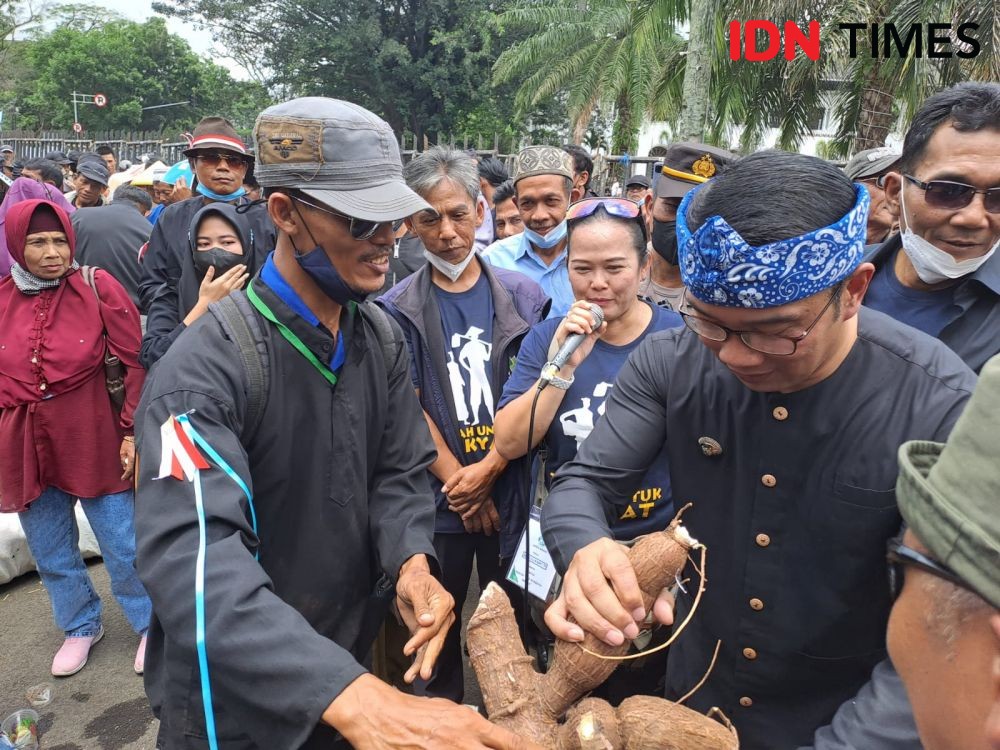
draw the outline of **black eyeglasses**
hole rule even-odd
[[[220,163],[224,162],[229,166],[245,166],[248,162],[247,157],[232,153],[225,153],[210,152],[206,153],[197,153],[194,158],[203,164],[210,167],[217,167]]]
[[[349,221],[349,233],[355,240],[360,241],[368,240],[376,234],[380,228],[386,225],[390,225],[394,234],[403,223],[403,219],[398,219],[391,222],[378,222],[360,219],[338,212],[333,209],[304,199],[299,195],[289,195],[292,199],[314,209]]]
[[[601,207],[611,216],[627,220],[634,220],[640,225],[644,242],[648,240],[646,223],[642,214],[641,205],[633,200],[618,198],[585,198],[570,205],[566,213],[567,226],[592,214]]]
[[[936,180],[925,182],[907,174],[906,179],[925,192],[925,202],[932,207],[950,210],[959,210],[968,206],[976,194],[984,194],[984,208],[989,213],[995,214],[1000,213],[1000,186],[987,189],[979,189],[973,186],[952,181]]]
[[[887,557],[890,595],[893,602],[898,598],[902,589],[904,580],[904,566],[911,565],[966,590],[974,592],[969,585],[948,568],[917,551],[902,544],[901,540],[893,539],[887,546]]]
[[[739,331],[730,329],[679,309],[678,313],[688,328],[697,335],[713,341],[724,342],[730,334],[739,336],[744,345],[751,349],[768,355],[789,356],[796,352],[798,343],[807,337],[833,303],[839,298],[844,282],[842,281],[834,289],[828,301],[809,326],[799,336],[787,337],[753,331]],[[686,304],[686,290],[681,307]]]

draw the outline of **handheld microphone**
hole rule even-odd
[[[551,361],[545,364],[541,372],[541,380],[548,384],[555,377],[586,337],[586,334],[574,333],[568,336]],[[589,308],[593,318],[593,327],[596,331],[604,323],[604,314],[602,308],[595,303],[591,303]]]

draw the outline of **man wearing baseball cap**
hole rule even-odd
[[[635,174],[626,179],[625,186],[625,196],[630,200],[641,203],[645,201],[646,196],[650,194],[651,182],[649,178],[642,174]]]
[[[883,242],[899,230],[898,220],[888,208],[884,187],[884,176],[895,169],[901,157],[900,150],[887,147],[880,147],[859,152],[849,160],[844,169],[845,173],[852,181],[861,183],[868,190],[871,200],[871,206],[868,219],[866,242],[872,244]]]
[[[531,146],[519,151],[513,165],[514,200],[524,224],[523,232],[497,241],[485,249],[484,255],[494,266],[523,273],[541,286],[552,301],[549,317],[564,317],[574,301],[567,268],[567,234],[565,216],[570,203],[581,196],[580,188],[574,187],[574,157],[562,149],[550,146]]]
[[[888,649],[908,692],[925,750],[982,750],[1000,745],[1000,726],[992,722],[992,745],[988,742],[986,729],[990,712],[1000,708],[990,668],[1000,659],[1000,466],[996,459],[996,435],[1000,427],[1000,357],[994,357],[983,369],[974,394],[946,443],[908,441],[899,450],[900,473],[895,494],[908,529],[901,539],[889,544],[888,557],[894,604],[888,627]]]
[[[733,153],[701,143],[688,142],[669,145],[662,161],[656,168],[659,175],[651,195],[647,194],[645,205],[651,243],[654,250],[649,278],[639,286],[639,294],[655,304],[677,311],[684,293],[684,285],[678,263],[677,236],[675,226],[678,205],[687,193],[722,171],[737,158]]]
[[[140,465],[136,513],[137,565],[154,603],[146,661],[146,689],[160,723],[158,747],[354,748],[522,748],[511,735],[462,706],[405,695],[370,675],[363,664],[393,599],[411,634],[404,653],[415,657],[405,679],[429,678],[453,616],[452,599],[437,580],[433,538],[435,508],[426,473],[436,453],[411,381],[408,352],[400,328],[364,297],[383,286],[397,221],[431,207],[405,184],[396,137],[385,121],[355,104],[326,98],[303,98],[270,107],[258,117],[255,129],[257,178],[267,195],[267,210],[277,232],[273,251],[247,288],[214,305],[181,336],[150,375],[141,407],[138,448],[147,459]],[[183,466],[199,467],[192,483]]]
[[[158,217],[143,258],[143,276],[139,286],[140,310],[148,314],[147,334],[143,341],[140,360],[148,369],[158,360],[186,328],[184,320],[200,300],[208,303],[222,298],[233,289],[241,286],[238,272],[234,268],[232,276],[195,273],[188,236],[189,227],[196,213],[212,202],[225,202],[238,206],[249,224],[254,240],[254,250],[245,260],[246,269],[259,269],[268,251],[274,247],[275,231],[265,207],[246,198],[243,179],[253,159],[233,125],[222,117],[205,117],[198,123],[183,154],[189,161],[194,175],[193,196],[166,207]]]

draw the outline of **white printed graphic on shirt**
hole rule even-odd
[[[613,384],[606,382],[598,382],[595,387],[592,396],[600,402],[595,413],[591,408],[593,402],[591,397],[581,397],[581,407],[562,413],[560,420],[564,434],[568,437],[572,437],[576,440],[578,449],[594,428],[595,420],[605,413],[605,400]]]
[[[491,423],[494,415],[494,399],[487,372],[487,368],[492,350],[492,343],[479,338],[484,330],[472,325],[465,334],[452,334],[451,349],[448,353],[448,372],[458,420],[466,425],[479,425],[482,418],[481,409],[485,406]]]

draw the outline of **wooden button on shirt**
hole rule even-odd
[[[761,481],[764,486],[771,488],[775,487],[777,483],[776,477],[771,474],[766,474],[761,477]]]
[[[742,652],[744,657],[749,660],[755,660],[757,657],[757,653],[754,649],[750,648],[744,648]]]
[[[782,421],[786,420],[788,417],[788,411],[785,407],[780,406],[773,408],[772,415],[775,420]]]
[[[762,600],[758,598],[752,598],[748,601],[750,606],[753,610],[758,611],[762,610],[764,608],[764,604]]]
[[[763,547],[767,547],[770,543],[770,537],[766,534],[761,533],[756,536],[755,540],[758,546]]]

